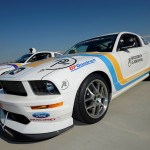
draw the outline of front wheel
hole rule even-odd
[[[77,120],[81,121],[82,122],[88,123],[90,124],[95,123],[102,119],[106,113],[108,109],[110,98],[109,93],[109,89],[107,83],[104,79],[104,78],[97,74],[91,74],[84,80],[79,89],[77,93],[74,105],[73,113],[73,117]]]

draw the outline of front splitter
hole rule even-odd
[[[34,134],[23,134],[13,130],[6,126],[5,127],[3,130],[1,126],[0,129],[1,133],[0,131],[1,136],[9,140],[19,142],[34,142],[48,139],[52,138],[68,130],[74,126],[72,125],[68,127],[61,130],[56,131],[48,133]]]

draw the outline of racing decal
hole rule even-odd
[[[125,79],[124,77],[123,79],[123,76],[121,72],[121,69],[117,61],[111,54],[107,53],[103,54],[104,55],[100,54],[82,54],[84,55],[80,54],[79,56],[92,56],[97,57],[104,62],[107,67],[109,71],[113,81],[113,85],[115,86],[116,90],[118,90],[122,89],[127,86],[136,81],[145,75],[150,72],[150,68],[148,68],[130,77]]]
[[[76,64],[69,67],[70,71],[72,72],[86,66],[92,64],[96,62],[96,59],[92,59],[81,63]]]
[[[21,66],[21,64],[6,64],[9,65],[15,68],[15,69]]]
[[[48,118],[44,119],[30,119],[30,121],[55,121],[57,119],[55,118]]]
[[[125,79],[122,74],[121,71],[121,69],[116,59],[110,54],[106,54],[102,57],[100,57],[106,65],[107,66],[111,74],[115,84],[118,85],[119,90],[122,86],[123,89],[123,87],[128,85],[132,82],[134,82],[136,80],[138,79],[135,79],[141,76],[144,76],[146,73],[150,71],[150,68],[148,68],[130,77]],[[108,67],[108,66],[112,66],[110,67]],[[129,83],[127,83],[128,81]]]
[[[31,115],[35,118],[46,118],[50,116],[50,114],[45,112],[38,112]]]
[[[20,68],[18,68],[13,70],[8,74],[13,75],[14,75],[24,70],[26,68],[22,67]]]
[[[68,80],[64,80],[66,81],[62,81],[61,90],[64,90],[68,88],[69,87],[69,83]]]
[[[48,68],[44,70],[55,70],[67,68],[75,64],[77,61],[75,58],[61,58],[63,59],[59,59],[55,61],[55,63]]]
[[[139,55],[133,56],[131,56],[128,60],[128,65],[129,67],[134,64],[139,62],[143,61],[142,54]]]

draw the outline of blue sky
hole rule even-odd
[[[91,0],[0,0],[0,62],[4,62],[14,60],[20,56],[28,52],[28,48],[35,47],[39,51],[43,50],[54,51],[66,50],[76,43],[89,38],[103,34],[122,31],[129,31],[134,32],[141,35],[150,35],[150,0],[115,0],[111,1]]]

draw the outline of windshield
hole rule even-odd
[[[15,61],[15,63],[25,63],[27,59],[31,57],[33,54],[26,54],[24,55]]]
[[[79,53],[92,52],[112,52],[113,47],[117,36],[117,34],[112,34],[114,35],[109,35],[95,38],[84,41],[77,44],[64,53],[64,55],[71,54]]]

